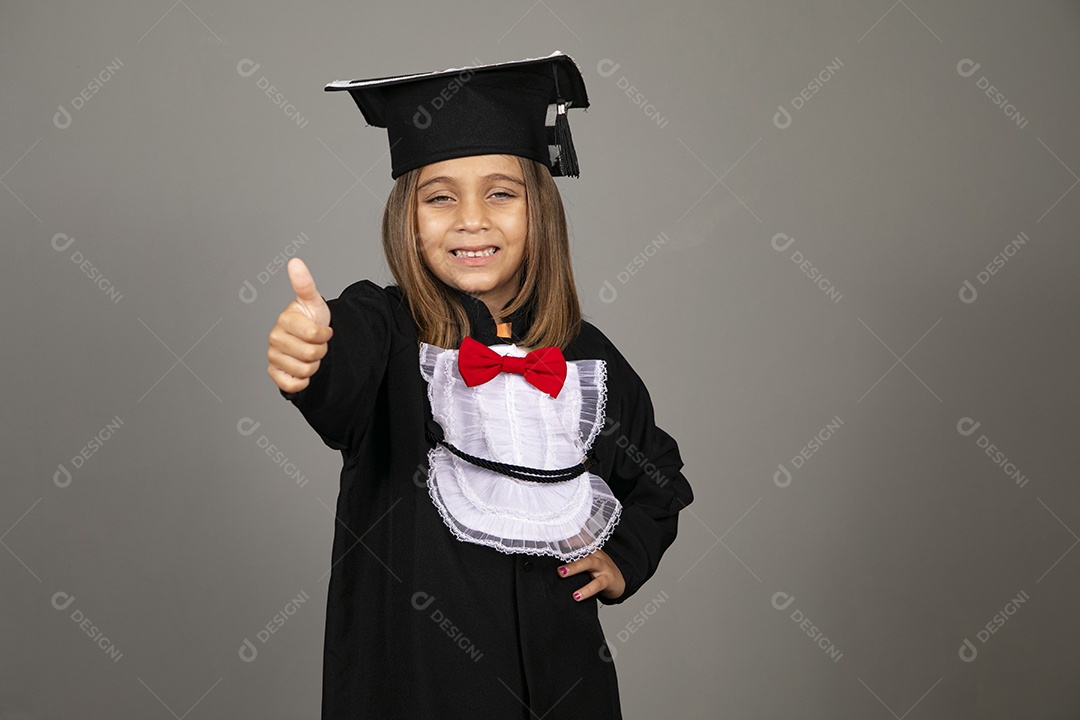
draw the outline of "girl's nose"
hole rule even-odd
[[[482,197],[478,197],[474,194],[463,194],[458,205],[458,215],[457,222],[459,231],[474,232],[489,229],[488,206]]]

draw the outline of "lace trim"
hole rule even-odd
[[[434,448],[429,453],[429,471],[427,479],[428,492],[443,521],[458,540],[490,547],[505,554],[521,554],[558,557],[565,562],[570,562],[592,554],[603,546],[612,535],[622,516],[622,504],[610,495],[610,515],[604,520],[597,520],[598,510],[605,506],[603,502],[599,503],[594,495],[590,516],[577,536],[558,541],[530,540],[498,537],[491,533],[469,528],[458,521],[446,506],[440,494],[435,471],[436,464],[431,456],[440,448]],[[607,488],[602,479],[590,474],[590,486],[598,483]],[[591,539],[583,544],[577,539],[586,531]]]
[[[536,395],[520,376],[502,374],[481,386],[467,388],[457,372],[456,352],[422,343],[419,354],[420,372],[428,384],[428,396],[436,421],[442,425],[446,440],[465,451],[498,462],[548,468],[571,465],[587,452],[604,425],[606,401],[606,366],[603,360],[570,361],[563,393],[557,399]],[[602,478],[588,472],[561,483],[540,484],[503,476],[460,459],[439,445],[429,451],[428,492],[446,526],[458,540],[488,546],[508,554],[550,555],[569,561],[583,557],[603,546],[621,517],[622,506]],[[522,356],[524,351],[510,344],[491,346],[499,354]]]
[[[605,425],[606,419],[605,415],[607,395],[607,375],[606,362],[602,360],[593,360],[589,361],[579,361],[578,367],[582,397],[581,422],[582,450],[586,453],[592,446],[596,437]]]
[[[430,385],[433,379],[436,361],[439,354],[446,350],[424,343],[420,343],[419,359],[421,374],[425,381]]]
[[[570,521],[583,505],[590,487],[586,483],[580,482],[581,478],[571,481],[577,485],[574,495],[567,499],[564,505],[545,513],[538,513],[512,508],[505,508],[489,503],[477,493],[464,470],[467,467],[453,461],[444,455],[441,459],[450,466],[462,492],[474,507],[495,516],[537,524],[560,524]],[[506,478],[510,481],[526,485],[526,481]]]

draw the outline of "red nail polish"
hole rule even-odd
[[[576,601],[581,599],[581,595],[579,592],[575,592],[573,595]]]
[[[565,576],[567,572],[567,568],[565,567],[561,567],[560,566],[559,571],[560,574]]]

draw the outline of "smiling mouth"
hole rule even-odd
[[[489,257],[493,255],[498,251],[498,247],[489,247],[483,249],[477,250],[459,249],[451,251],[451,254],[460,258],[476,258]]]

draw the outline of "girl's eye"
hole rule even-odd
[[[454,200],[452,197],[447,195],[436,195],[425,200],[425,203],[430,204],[445,204]],[[494,199],[503,200],[508,200],[517,197],[514,193],[506,191],[494,191],[489,197]]]

